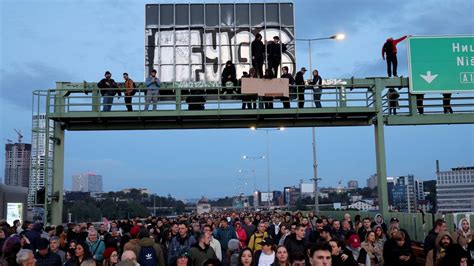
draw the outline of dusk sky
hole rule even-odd
[[[144,39],[145,3],[188,3],[189,1],[162,1],[154,2],[137,0],[81,1],[65,1],[1,0],[0,5],[0,90],[0,138],[3,144],[8,139],[16,139],[15,127],[25,134],[24,142],[31,143],[32,90],[54,88],[56,81],[95,82],[101,79],[105,70],[110,70],[117,81],[122,81],[120,73],[127,72],[133,80],[142,81],[144,77]],[[241,160],[242,155],[261,156],[266,152],[265,132],[246,129],[197,130],[66,132],[64,188],[71,189],[71,175],[91,171],[103,175],[105,191],[134,187],[143,187],[161,195],[171,194],[179,199],[235,195],[244,182],[243,192],[247,194],[253,190],[253,178],[248,174],[240,174],[237,170],[255,171],[257,189],[267,190],[266,160]],[[323,78],[373,77],[386,75],[385,62],[381,58],[381,47],[388,37],[398,38],[404,35],[433,35],[474,34],[474,2],[469,0],[383,1],[324,0],[294,1],[295,10],[296,38],[310,38],[327,37],[343,31],[346,35],[345,41],[327,40],[313,43],[313,68],[317,68]],[[385,127],[385,133],[388,176],[413,174],[423,180],[435,179],[435,160],[440,160],[442,170],[463,166],[474,166],[474,125],[446,125],[442,126],[423,126]],[[373,127],[339,127],[335,128],[316,128],[317,142],[317,155],[322,186],[337,186],[339,179],[345,187],[349,180],[358,180],[360,188],[366,185],[366,179],[376,171]],[[289,128],[284,131],[270,131],[270,172],[272,189],[282,190],[284,186],[297,185],[302,178],[306,184],[312,176],[311,128]],[[307,43],[297,43],[296,52],[297,69],[303,66],[309,68]],[[399,74],[407,77],[406,42],[398,44]],[[3,180],[5,155],[2,147],[0,159],[0,176]]]

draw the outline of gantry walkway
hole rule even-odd
[[[162,84],[157,111],[145,111],[144,83],[137,83],[138,91],[133,97],[132,106],[134,111],[128,112],[123,98],[115,98],[110,112],[103,112],[102,97],[96,83],[88,82],[73,83],[67,82],[58,82],[55,89],[34,91],[33,110],[35,115],[46,114],[46,126],[33,125],[33,131],[40,132],[50,136],[51,143],[46,141],[46,146],[54,145],[54,159],[45,158],[45,169],[51,168],[53,175],[53,183],[47,194],[49,198],[47,205],[50,209],[52,221],[57,224],[61,219],[63,182],[64,131],[111,130],[182,129],[201,129],[267,127],[302,127],[373,126],[375,130],[376,158],[379,189],[379,206],[382,213],[388,212],[388,198],[386,188],[386,171],[384,133],[384,126],[454,124],[474,124],[474,94],[452,94],[451,103],[454,113],[443,114],[443,96],[439,94],[426,94],[423,99],[408,93],[408,78],[369,78],[361,79],[351,78],[331,81],[321,87],[321,108],[316,108],[313,99],[313,91],[309,87],[305,92],[304,108],[298,108],[297,95],[291,94],[290,108],[284,108],[281,100],[273,100],[273,109],[264,109],[264,105],[269,102],[259,98],[255,103],[256,109],[242,109],[243,102],[248,102],[248,97],[243,100],[238,87],[233,90],[228,88],[225,95],[220,87],[189,87],[173,84]],[[390,113],[387,89],[394,88],[400,94],[396,115]],[[204,110],[189,110],[197,105],[204,104]],[[200,99],[194,105],[190,103],[191,99]],[[423,109],[422,115],[419,109]]]

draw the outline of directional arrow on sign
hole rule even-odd
[[[437,78],[438,74],[432,75],[431,71],[427,71],[426,75],[419,75],[429,84],[431,84],[432,81]]]

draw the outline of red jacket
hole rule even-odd
[[[382,48],[382,58],[385,58],[385,53],[389,54],[396,54],[397,52],[397,50],[396,45],[407,38],[407,36],[404,36],[398,39],[394,40],[392,39],[394,38],[389,38],[384,44]],[[387,49],[390,49],[388,52]]]
[[[246,243],[247,237],[245,230],[242,228],[238,229],[236,229],[236,232],[242,248],[245,247],[246,247]]]

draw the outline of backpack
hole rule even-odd
[[[155,250],[153,246],[147,246],[145,247],[141,247],[140,251],[137,257],[137,262],[142,266],[154,266],[158,265],[157,260],[158,262]]]

